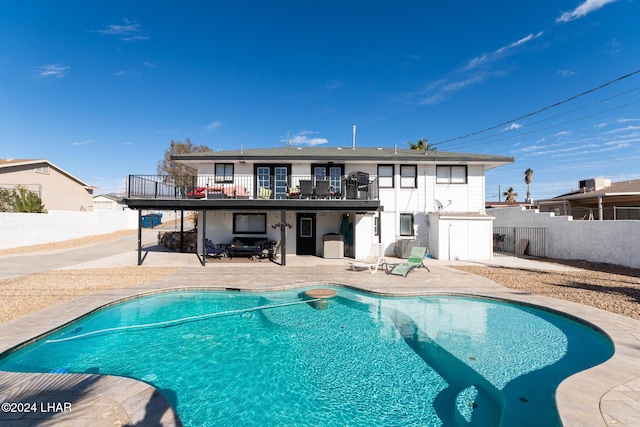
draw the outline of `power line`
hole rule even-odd
[[[589,115],[579,117],[568,121],[538,129],[522,133],[517,136],[518,138],[522,136],[531,134],[559,127],[582,120],[590,118],[608,112],[613,111],[635,104],[640,103],[640,100],[631,102]],[[477,141],[481,138],[471,141],[464,142],[457,144],[453,145],[452,147],[463,145],[465,145],[469,147],[481,145],[498,142],[514,138],[508,135],[507,137],[496,139],[489,141],[480,142],[476,144],[472,144],[468,145],[467,144],[474,141]],[[494,137],[499,135],[492,135],[488,137]]]
[[[547,106],[533,112],[531,112],[513,119],[473,132],[460,136],[437,142],[433,144],[435,146],[469,137],[492,130],[540,113],[571,101],[596,91],[640,73],[640,69],[637,70],[605,83],[599,86],[580,93],[566,99]]]
[[[529,128],[535,125],[567,115],[611,100],[618,97],[637,91],[640,87],[637,87],[632,89],[606,98],[547,118],[522,126],[516,129],[509,129],[496,134],[487,135],[448,146],[450,148],[465,146],[476,146],[480,145],[493,143],[513,138],[510,136],[502,137],[497,139],[493,139],[475,144],[470,144],[474,142],[498,137],[510,132],[518,132],[518,137],[535,133],[562,126],[609,112],[632,105],[639,103],[640,100],[634,101],[584,116],[581,116],[574,119],[557,124],[529,131],[523,132],[522,129]]]

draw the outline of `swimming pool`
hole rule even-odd
[[[303,290],[261,294],[253,293],[198,291],[169,292],[130,300],[99,311],[59,331],[0,360],[0,370],[27,372],[84,372],[120,375],[134,378],[153,384],[171,401],[185,425],[465,425],[560,425],[553,395],[558,384],[569,375],[605,361],[614,353],[611,341],[593,329],[553,313],[493,300],[449,296],[405,298],[378,297],[335,287],[337,294],[324,310],[317,310],[306,303],[296,303]],[[132,325],[152,324],[178,318],[192,319],[160,326],[124,329]]]

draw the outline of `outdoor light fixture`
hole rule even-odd
[[[293,224],[287,223],[279,223],[281,222],[274,224],[271,226],[274,230],[275,229],[279,228],[284,229],[284,227],[288,227],[289,229],[293,228]]]

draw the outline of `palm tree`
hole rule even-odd
[[[518,195],[518,193],[514,192],[514,191],[513,187],[509,187],[502,195],[506,197],[506,200],[504,200],[508,203],[514,203],[515,201],[515,197],[519,196]]]
[[[527,185],[527,195],[526,200],[528,203],[531,199],[530,190],[530,185],[532,181],[532,177],[534,172],[531,168],[529,168],[524,172],[525,176],[524,180]]]
[[[437,148],[433,147],[433,145],[429,143],[427,139],[423,138],[419,140],[415,144],[409,140],[408,144],[410,148],[411,149],[415,150],[428,151],[437,151]]]

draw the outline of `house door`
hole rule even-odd
[[[260,188],[271,190],[273,195],[268,198],[281,199],[287,198],[286,196],[288,185],[288,178],[290,174],[289,166],[265,165],[258,165],[255,170],[257,194],[259,194]]]
[[[297,255],[316,255],[316,213],[297,213],[297,227],[296,250]]]

